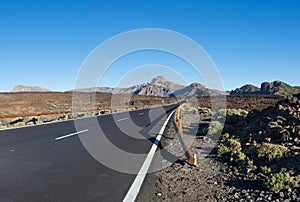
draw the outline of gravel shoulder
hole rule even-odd
[[[178,161],[169,163],[165,158],[156,159],[156,164],[159,163],[162,169],[152,174],[151,187],[147,190],[152,190],[148,196],[142,200],[137,201],[248,201],[264,201],[287,202],[300,201],[300,192],[299,185],[293,188],[274,190],[267,189],[262,185],[267,175],[263,175],[258,168],[250,169],[246,166],[238,166],[230,161],[228,157],[216,154],[222,142],[215,140],[209,136],[198,136],[199,125],[204,125],[208,123],[204,120],[200,120],[200,124],[193,123],[194,120],[198,120],[199,117],[189,116],[190,120],[185,120],[189,125],[185,125],[184,132],[186,141],[193,151],[197,156],[197,166],[188,165],[185,160],[184,153],[176,135],[172,123],[168,125],[161,143],[161,147],[168,152],[177,157]],[[283,102],[279,102],[275,107],[264,110],[262,112],[254,111],[247,118],[245,123],[258,130],[257,134],[259,135],[265,130],[269,128],[264,129],[263,125],[255,126],[253,120],[253,113],[260,117],[262,123],[269,123],[264,121],[264,117],[267,113],[271,118],[266,118],[269,122],[276,118],[279,112],[283,111],[288,109],[294,113],[290,107],[295,105],[288,100]],[[293,128],[297,128],[297,124],[300,125],[298,111],[296,112],[294,124],[286,122],[287,125],[292,125],[290,134],[291,139],[286,139],[292,141],[296,140],[293,134],[297,135],[298,132],[292,132]],[[247,133],[240,133],[245,135],[237,138],[241,139],[243,148],[247,148],[249,144],[242,139],[246,135],[250,134],[247,125],[239,124],[238,125],[247,129]],[[287,145],[297,161],[298,153],[287,142],[283,142],[282,145]],[[277,141],[278,132],[277,136],[267,136],[267,140],[279,144]],[[287,166],[273,172],[283,172],[282,170],[290,168]],[[277,160],[278,165],[282,166],[280,162],[285,162],[284,158]],[[290,166],[294,171],[297,177],[297,168]],[[238,132],[242,132],[242,128],[236,128]],[[256,137],[253,129],[252,132],[252,137]],[[292,144],[298,146],[298,141]],[[286,103],[286,108],[281,107]],[[282,137],[285,137],[285,133],[282,133]],[[262,164],[268,165],[268,163],[262,162]],[[292,163],[297,166],[297,162]],[[198,114],[193,112],[189,114]],[[262,133],[266,135],[271,133]]]

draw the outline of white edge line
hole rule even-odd
[[[56,141],[59,140],[69,137],[83,133],[88,131],[90,130],[87,129],[77,132],[66,135],[59,137],[55,138]]]
[[[159,133],[156,138],[156,139],[151,148],[141,168],[134,181],[126,195],[124,199],[123,198],[123,202],[134,202],[139,192],[144,180],[149,168],[155,153],[157,148],[158,142],[159,142],[167,124],[169,120],[175,111],[175,110],[171,112],[171,113],[166,120],[163,125]]]

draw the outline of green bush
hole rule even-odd
[[[218,155],[224,155],[229,153],[232,151],[226,146],[222,145],[218,150],[218,152],[217,150]]]
[[[225,149],[226,151],[227,149],[225,148],[228,148],[229,152],[232,153],[237,153],[241,151],[241,145],[239,141],[232,139],[227,140],[221,147],[220,146],[221,151]],[[228,153],[227,151],[226,153]]]
[[[252,160],[249,158],[247,158],[247,166],[251,166],[249,167],[253,166],[253,162],[254,164],[253,160]]]
[[[221,121],[225,120],[226,116],[226,109],[218,109],[220,110],[212,111],[211,113],[212,119],[216,120],[220,120]]]
[[[270,168],[266,166],[261,166],[260,168],[261,172],[265,175],[269,175],[272,171],[271,168]]]
[[[209,117],[213,114],[211,114],[211,110],[207,108],[198,108],[198,113],[203,117]]]
[[[282,158],[284,155],[288,150],[286,147],[281,145],[268,143],[263,143],[263,144],[258,150],[258,158],[265,157],[270,161],[276,159]]]
[[[236,153],[240,152],[242,148],[241,147],[241,143],[238,141],[233,139],[229,139],[231,140],[227,140],[229,141],[226,143],[231,150],[232,153]]]
[[[248,115],[248,111],[241,109],[227,109],[226,111],[226,115],[229,116],[233,115],[246,116]]]
[[[245,110],[241,109],[238,110],[240,115],[247,116],[249,112]]]
[[[243,117],[239,115],[229,115],[231,116],[226,116],[226,121],[225,119],[226,124],[236,124],[244,119],[243,118]]]
[[[247,157],[246,156],[241,150],[242,150],[241,145],[239,141],[232,139],[230,139],[226,141],[217,151],[218,155],[225,155],[230,154],[230,161],[234,161],[236,163],[241,163],[245,161]],[[229,134],[224,134],[222,137],[225,135],[226,138],[229,138]]]
[[[247,158],[245,154],[243,152],[239,151],[239,152],[233,154],[233,155],[231,160],[238,164],[240,164],[244,162],[245,162],[246,158]]]
[[[248,113],[247,111],[240,109],[227,109],[226,112],[226,124],[236,124],[244,119],[244,118]]]
[[[6,129],[8,127],[4,125],[0,125],[0,129]]]
[[[243,161],[247,160],[246,159],[246,155],[242,152],[238,152],[237,155],[237,160],[238,162]]]
[[[224,133],[221,137],[222,140],[228,140],[230,136],[229,133]]]
[[[206,133],[208,135],[213,135],[217,133],[223,129],[223,125],[218,121],[212,121],[207,128],[204,129],[204,133]]]
[[[290,188],[299,187],[300,177],[291,177],[289,173],[287,172],[283,172],[279,173],[276,173],[266,178],[264,182],[264,186],[269,189],[273,191],[277,191],[279,190],[286,189]]]

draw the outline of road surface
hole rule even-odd
[[[92,135],[96,131],[89,129],[77,133],[73,120],[61,122],[41,125],[0,131],[0,201],[106,201],[122,201],[128,191],[136,176],[133,174],[127,174],[115,171],[101,164],[92,157],[85,149],[80,140],[79,136],[84,135]],[[167,116],[160,116],[151,121],[151,113],[155,113],[156,108],[133,111],[126,113],[120,113],[115,116],[107,115],[97,117],[99,124],[110,141],[116,146],[126,151],[138,154],[147,154],[154,142],[144,139],[139,139],[130,137],[116,127],[116,123],[126,125],[126,122],[131,120],[138,126],[144,128],[146,132],[154,132],[158,133]],[[165,106],[166,115],[170,114],[178,105]],[[142,134],[133,134],[134,137]],[[83,122],[90,118],[84,118]]]

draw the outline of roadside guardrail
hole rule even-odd
[[[84,109],[76,110],[70,110],[72,109],[64,110],[51,111],[37,112],[28,113],[8,114],[4,114],[0,115],[0,120],[3,119],[11,119],[20,118],[31,117],[35,120],[34,124],[38,124],[42,123],[42,121],[41,117],[43,116],[56,115],[60,115],[65,117],[61,119],[63,119],[67,120],[75,117],[71,117],[71,115],[73,115],[77,113],[79,114],[81,113],[85,117],[89,116],[90,114],[97,115],[105,114],[105,112],[109,114],[113,113],[112,109],[110,107],[106,108],[101,108],[97,107],[97,108],[92,109],[88,109],[82,110]],[[142,108],[132,107],[128,107],[124,109],[124,111],[128,111],[135,110],[144,109],[145,107],[144,105]],[[149,106],[149,108],[151,107],[164,106],[168,106],[164,103],[160,104],[162,105],[157,105]],[[10,125],[10,123],[8,123],[4,125]],[[173,102],[171,105],[174,104]],[[78,116],[79,115],[75,116],[78,117]],[[11,121],[14,122],[16,121]]]
[[[182,128],[182,121],[180,115],[181,111],[181,107],[180,105],[177,109],[174,121],[175,130],[176,130],[179,141],[185,153],[185,156],[187,160],[187,163],[191,165],[195,165],[197,164],[196,159],[196,155],[194,154],[193,153],[189,146],[187,145],[184,139],[184,136]]]

